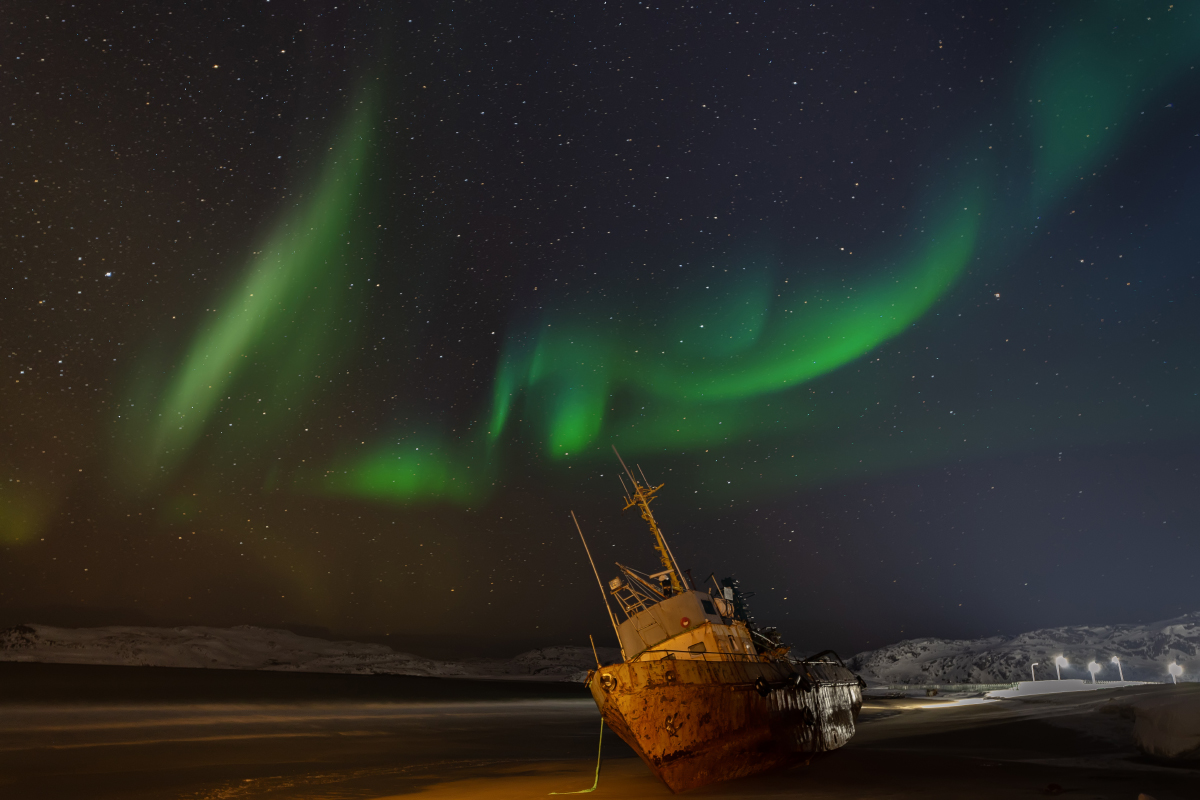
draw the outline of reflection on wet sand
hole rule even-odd
[[[83,666],[51,676],[0,664],[0,796],[19,798],[186,798],[190,800],[232,800],[244,798],[419,798],[433,800],[533,798],[592,786],[597,730],[595,707],[577,687],[441,682],[378,676],[294,676],[228,672],[221,677],[190,670],[156,671],[116,668],[100,676]],[[1062,793],[1081,798],[1136,798],[1141,792],[1162,800],[1200,797],[1200,771],[1154,764],[1136,754],[1127,735],[1128,720],[1102,711],[1109,697],[1126,697],[1129,689],[967,706],[931,699],[870,700],[864,707],[857,735],[846,749],[814,759],[807,765],[687,792],[698,797],[792,798],[1010,798]],[[588,797],[665,798],[672,795],[615,735],[606,734],[599,789]],[[250,702],[257,695],[269,696],[269,702]]]

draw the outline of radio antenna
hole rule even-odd
[[[599,587],[601,591],[604,605],[614,629],[621,652],[623,662],[625,659],[625,652],[615,617],[613,616],[603,584],[599,578],[597,570],[576,517],[572,509],[571,516],[583,543]]]

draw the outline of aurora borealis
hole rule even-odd
[[[356,230],[353,219],[361,189],[371,107],[365,99],[352,109],[353,118],[339,138],[337,152],[327,157],[328,162],[310,197],[300,200],[298,212],[280,224],[246,269],[245,278],[217,303],[216,321],[201,325],[180,363],[153,365],[169,377],[166,386],[150,387],[145,403],[131,403],[123,415],[135,429],[129,435],[142,447],[119,466],[129,471],[138,488],[150,488],[188,456],[206,430],[215,427],[214,415],[231,386],[259,384],[260,396],[252,407],[271,420],[256,420],[250,435],[265,438],[279,431],[273,420],[306,399],[315,380],[309,373],[322,363],[322,351],[337,353],[351,323],[336,318],[345,303],[346,281],[362,274],[364,256],[357,255],[349,239],[371,234]],[[271,365],[267,380],[249,378],[249,352]]]
[[[9,622],[272,624],[437,647],[472,637],[480,650],[583,640],[604,622],[566,511],[623,563],[653,558],[638,520],[621,516],[611,445],[665,486],[658,515],[684,567],[736,575],[757,594],[753,610],[795,642],[855,649],[920,634],[974,636],[1057,624],[1161,618],[1188,609],[1197,556],[1197,249],[1200,13],[1186,5],[1114,1],[1097,3],[693,6],[523,4],[519,10],[460,5],[254,3],[227,14],[180,4],[47,18],[29,3],[6,36],[10,73],[5,438],[0,450],[0,606]]]

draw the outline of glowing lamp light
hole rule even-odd
[[[1122,666],[1119,657],[1113,655],[1111,659],[1111,663],[1115,663],[1118,667],[1121,682],[1124,682]]]
[[[1177,678],[1182,675],[1183,671],[1182,667],[1176,662],[1172,662],[1168,667],[1168,671],[1172,677],[1173,684],[1177,683]]]
[[[685,628],[689,627],[690,623],[690,619],[686,617],[682,617],[680,621],[681,627]]]
[[[1067,666],[1069,662],[1063,655],[1060,655],[1055,658],[1055,662],[1057,679],[1061,681],[1061,668]]]
[[[1096,675],[1101,668],[1101,666],[1094,660],[1088,663],[1087,668],[1091,675],[1093,684],[1096,684]]]

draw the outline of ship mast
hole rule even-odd
[[[664,484],[654,487],[639,482],[625,464],[614,445],[613,449],[633,486],[633,494],[626,487],[625,510],[636,506],[641,512],[642,518],[647,522],[655,540],[655,548],[658,552],[664,569],[670,577],[672,589],[677,593],[685,591],[681,578],[681,574],[661,530],[657,524],[650,509],[650,503]]]

